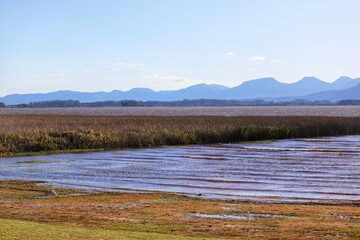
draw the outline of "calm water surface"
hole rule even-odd
[[[64,154],[45,156],[16,157],[0,159],[0,179],[21,179],[45,181],[55,185],[109,191],[168,191],[215,198],[226,198],[246,200],[291,201],[360,200],[360,136],[346,136],[315,139],[284,140],[251,144],[198,145],[182,147],[170,147],[75,154]]]

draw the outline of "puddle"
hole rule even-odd
[[[220,219],[227,219],[246,220],[254,220],[264,218],[268,218],[272,219],[277,218],[297,218],[294,216],[283,215],[269,214],[257,214],[253,213],[239,214],[207,214],[195,213],[197,214],[193,214],[190,216],[203,218]]]
[[[352,216],[340,215],[342,216],[338,216],[338,218],[348,220],[360,219],[360,216]]]

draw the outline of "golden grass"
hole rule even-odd
[[[9,155],[29,153],[88,150],[151,147],[167,145],[178,145],[193,144],[226,143],[246,141],[276,139],[343,135],[352,134],[360,134],[360,117],[307,117],[272,116],[265,117],[257,116],[235,117],[203,116],[101,116],[27,115],[1,115],[0,120],[0,155]]]
[[[163,193],[135,194],[128,193],[110,194],[103,193],[78,196],[70,196],[71,190],[57,190],[65,195],[58,197],[49,197],[46,187],[42,186],[39,187],[33,183],[18,181],[0,181],[0,224],[3,234],[0,239],[12,239],[8,236],[15,236],[19,231],[25,232],[33,229],[37,233],[33,236],[49,239],[56,239],[55,235],[46,235],[46,228],[61,236],[67,232],[72,236],[81,237],[85,239],[97,239],[90,236],[97,236],[104,239],[147,239],[173,239],[185,237],[195,237],[202,238],[209,237],[227,239],[360,239],[360,217],[360,202],[324,204],[284,204],[226,201],[191,198],[184,196]],[[249,213],[256,214],[268,214],[285,215],[280,218],[258,218],[251,220],[204,218],[194,216],[195,213],[210,214],[218,214],[245,215]],[[16,198],[23,195],[27,188],[32,189],[33,196]],[[12,195],[15,188],[18,195]],[[4,228],[9,235],[4,235]]]

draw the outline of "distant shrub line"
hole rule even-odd
[[[360,99],[353,99],[341,100],[336,102],[332,102],[328,100],[317,100],[313,101],[305,99],[298,99],[290,101],[284,101],[280,102],[263,100],[262,99],[250,100],[240,100],[236,99],[232,100],[218,99],[183,99],[185,100],[171,101],[142,101],[132,100],[110,101],[86,102],[81,102],[77,100],[58,100],[34,102],[26,104],[4,105],[6,104],[0,102],[0,108],[8,107],[11,108],[47,108],[51,107],[58,108],[66,108],[89,107],[176,107],[181,106],[185,107],[194,106],[334,106],[338,105],[342,106],[347,105],[351,106],[360,105]]]
[[[66,116],[30,116],[18,115],[16,116],[0,116],[0,155],[10,155],[24,153],[65,151],[70,150],[85,150],[135,148],[195,144],[231,143],[247,141],[294,138],[298,138],[360,134],[360,117],[247,117],[219,117],[205,116],[159,117],[132,117]]]

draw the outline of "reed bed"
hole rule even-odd
[[[0,120],[0,155],[4,156],[28,153],[53,152],[66,151],[133,148],[140,148],[172,145],[230,143],[246,141],[315,137],[325,136],[352,135],[360,134],[360,117],[323,117],[299,116],[295,117],[289,116],[247,116],[235,117],[213,116],[85,116],[51,115],[1,115]]]

